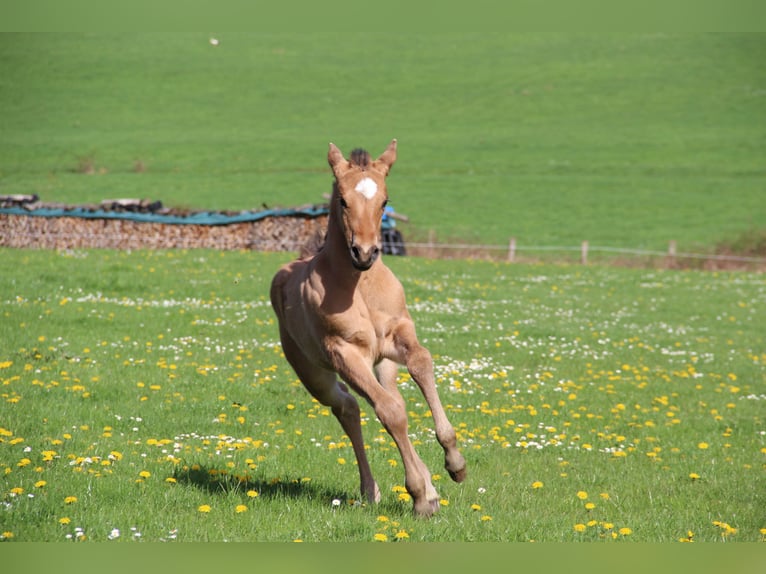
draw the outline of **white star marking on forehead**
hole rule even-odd
[[[363,195],[368,199],[370,199],[375,196],[378,190],[377,184],[370,178],[366,177],[359,182],[355,188],[355,190]]]

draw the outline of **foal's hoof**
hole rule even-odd
[[[445,468],[448,472],[452,480],[459,483],[464,481],[466,477],[466,462],[463,456],[456,450],[454,450],[445,452]]]
[[[450,476],[452,480],[459,483],[464,481],[467,475],[467,470],[465,465],[463,467],[456,471],[451,470],[447,469]]]
[[[414,508],[414,513],[417,517],[424,518],[429,518],[439,510],[439,502],[438,498],[433,500],[426,500],[419,503],[415,503]]]

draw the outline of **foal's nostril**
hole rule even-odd
[[[358,247],[353,245],[351,249],[353,257],[358,260],[360,256],[360,252]]]

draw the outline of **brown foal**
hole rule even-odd
[[[334,144],[329,145],[328,160],[335,177],[325,242],[316,252],[284,265],[272,279],[271,302],[278,319],[281,342],[285,356],[308,391],[322,404],[330,407],[351,441],[359,469],[362,494],[371,502],[380,501],[380,491],[372,475],[365,451],[358,402],[349,391],[349,387],[367,400],[399,449],[405,470],[405,486],[412,498],[416,515],[430,516],[439,509],[439,497],[432,483],[430,472],[416,452],[409,438],[406,405],[397,387],[398,365],[404,365],[421,390],[433,415],[436,436],[445,453],[445,467],[454,481],[462,482],[466,475],[466,463],[456,446],[456,434],[446,415],[436,389],[431,354],[418,342],[413,321],[406,307],[404,291],[399,281],[381,259],[381,218],[388,198],[385,179],[396,159],[396,140],[374,161],[365,150],[353,150],[348,161]]]

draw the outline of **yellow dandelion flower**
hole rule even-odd
[[[374,536],[374,540],[377,541],[382,542],[386,542],[388,541],[388,537],[386,534],[382,533],[376,533]]]
[[[13,496],[19,496],[23,494],[24,490],[22,487],[15,487],[10,490],[10,494]]]
[[[696,473],[693,472],[689,474],[689,478],[693,481],[698,480],[700,479],[700,475]]]
[[[66,525],[70,524],[71,520],[69,517],[63,517],[58,520],[58,522],[62,525]]]
[[[42,488],[46,486],[47,482],[45,480],[42,480],[38,481],[33,485],[37,488]]]
[[[411,500],[411,496],[406,492],[402,492],[398,494],[398,500],[404,502],[408,502]]]
[[[248,511],[248,507],[246,505],[240,504],[235,507],[235,512],[238,513],[243,513],[247,511]]]
[[[444,499],[440,499],[439,503],[441,506],[445,506],[445,507],[449,505],[449,500]]]
[[[380,515],[377,517],[377,521],[382,522],[388,522],[389,520],[390,519],[386,516],[384,515]]]
[[[45,462],[49,462],[53,460],[58,454],[56,451],[50,450],[46,450],[42,452],[43,461]]]
[[[343,458],[341,457],[337,459],[337,463],[341,465],[345,465],[346,464],[346,460]]]
[[[574,525],[574,530],[579,533],[585,532],[586,528],[587,528],[585,524],[579,523]]]
[[[596,506],[594,503],[590,502],[589,502],[585,504],[585,509],[589,511],[590,511],[596,508]]]
[[[632,534],[632,529],[627,527],[623,527],[618,530],[619,534],[623,536],[628,536]]]
[[[540,481],[536,481],[532,483],[531,487],[534,489],[538,489],[543,488],[544,484],[544,483]]]
[[[705,442],[701,442],[697,444],[698,448],[703,450],[709,448],[709,444]]]
[[[603,492],[599,494],[599,495],[602,500],[609,500],[610,498],[610,497],[609,493],[605,492]]]
[[[607,530],[610,530],[614,528],[614,524],[610,522],[606,522],[602,523],[603,528]]]
[[[695,541],[693,540],[695,535],[693,531],[689,530],[688,529],[686,537],[683,537],[679,538],[679,542],[686,543],[690,543]]]
[[[576,494],[577,498],[578,498],[581,500],[586,500],[588,497],[588,493],[584,491],[578,491]]]
[[[171,484],[175,484],[177,483],[177,479],[173,477],[167,477],[165,480],[165,482]]]
[[[490,521],[492,521],[492,516],[488,515],[484,515],[481,517],[481,521],[485,522]]]
[[[205,504],[198,506],[198,511],[201,513],[209,513],[211,510],[211,506],[206,504]]]
[[[139,476],[142,478],[149,478],[151,475],[150,471],[142,470],[143,471],[139,472]]]
[[[405,530],[401,529],[401,530],[397,531],[395,535],[394,536],[396,540],[400,540],[409,538],[409,534]]]
[[[73,504],[78,501],[78,498],[75,496],[67,496],[66,498],[65,496],[64,502],[66,505],[70,505]]]
[[[477,504],[472,504],[470,508],[474,511],[478,511],[481,510],[481,506]]]
[[[246,494],[249,498],[254,498],[260,495],[259,494],[257,491],[253,490],[248,490]]]

